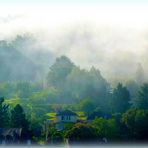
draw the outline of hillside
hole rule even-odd
[[[0,81],[7,81],[24,80],[31,81],[36,79],[38,74],[37,66],[30,60],[32,59],[30,59],[25,56],[20,52],[13,47],[12,44],[8,43],[5,41],[0,41]]]

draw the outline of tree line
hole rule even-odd
[[[60,56],[50,68],[46,78],[42,81],[35,82],[25,81],[15,81],[11,82],[7,81],[0,83],[0,95],[5,96],[5,100],[1,97],[0,108],[0,127],[3,128],[22,127],[29,131],[35,141],[39,141],[45,138],[45,134],[42,130],[42,125],[47,118],[46,114],[50,112],[55,112],[60,109],[69,109],[76,112],[78,111],[82,111],[90,122],[85,124],[81,123],[74,125],[68,125],[65,131],[59,133],[55,128],[51,126],[48,137],[51,139],[55,140],[67,138],[71,139],[71,141],[75,141],[76,136],[79,140],[87,139],[93,140],[88,136],[94,133],[92,136],[98,139],[106,138],[110,141],[118,140],[122,141],[131,140],[144,140],[148,138],[147,132],[148,126],[147,127],[148,117],[148,83],[143,83],[139,74],[138,75],[139,80],[133,80],[126,83],[117,83],[117,85],[113,87],[102,75],[100,71],[94,67],[89,70],[82,69],[74,64],[70,59],[65,56]],[[83,132],[80,134],[79,130]]]

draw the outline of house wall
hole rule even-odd
[[[71,122],[75,123],[77,120],[77,116],[69,116],[66,115],[62,116],[57,116],[57,122]]]

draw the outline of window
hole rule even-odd
[[[67,116],[67,120],[70,120],[70,116]]]
[[[64,120],[64,116],[61,116],[61,120]]]
[[[69,116],[67,116],[66,119],[69,120]]]

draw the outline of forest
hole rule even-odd
[[[85,143],[89,142],[94,143],[100,143],[105,138],[107,143],[136,143],[147,142],[148,138],[148,84],[145,78],[144,71],[141,65],[138,65],[136,73],[131,80],[118,81],[118,79],[113,83],[108,81],[101,73],[99,69],[92,66],[89,70],[82,68],[71,61],[71,59],[64,55],[55,58],[54,62],[48,66],[49,68],[47,72],[44,71],[43,65],[36,65],[33,61],[38,60],[39,56],[34,56],[33,60],[29,59],[18,50],[20,42],[25,39],[18,37],[15,41],[11,42],[1,41],[0,44],[0,97],[0,129],[23,128],[26,134],[27,132],[33,144],[45,145],[48,144],[65,144],[65,138],[77,143]],[[54,125],[49,125],[48,129],[44,130],[45,121],[50,120],[54,120],[56,111],[65,110],[67,109],[77,113],[79,119],[77,123],[70,124],[66,124],[65,129],[59,132]],[[42,58],[47,61],[49,53],[42,53],[41,57],[46,55],[47,59]],[[51,60],[49,55],[49,61]]]

